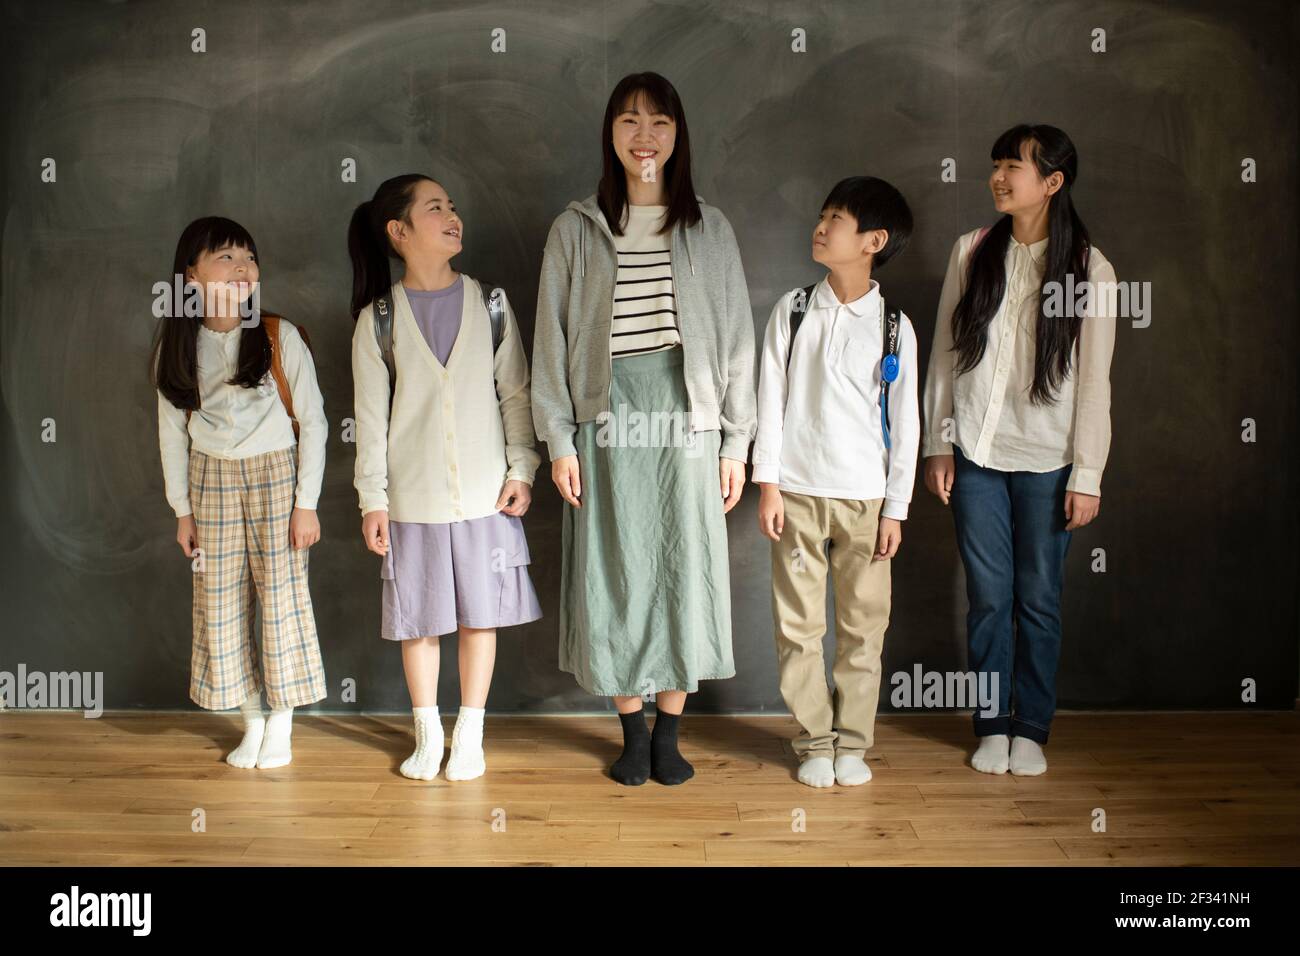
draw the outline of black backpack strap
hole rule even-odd
[[[892,355],[895,366],[898,362],[900,330],[900,315],[898,309],[889,307],[886,303],[883,332],[881,376],[881,416],[882,434],[886,450],[891,447],[889,431],[888,396],[891,378],[885,375],[885,366]]]
[[[395,392],[396,378],[396,371],[393,347],[394,306],[391,292],[378,296],[372,303],[374,331],[378,346],[388,371],[390,388],[390,405]]]
[[[786,360],[786,366],[787,374],[792,355],[794,339],[806,313],[810,306],[816,284],[799,289],[793,298],[790,319],[790,332]]]
[[[504,307],[505,299],[505,292],[493,283],[480,280],[478,282],[485,307],[489,313],[492,330],[493,349],[494,355],[502,340],[504,333],[505,311]]]

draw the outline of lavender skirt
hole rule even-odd
[[[457,632],[458,627],[496,628],[536,621],[543,615],[527,570],[531,558],[520,518],[498,512],[484,517],[440,525],[389,521],[390,546],[381,566],[383,592],[381,638],[398,641]]]

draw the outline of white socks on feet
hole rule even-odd
[[[856,786],[868,782],[872,777],[871,770],[863,758],[853,755],[838,755],[834,761],[834,775],[836,782],[843,786]]]
[[[979,772],[994,774],[1005,774],[1009,766],[1009,737],[1004,734],[981,736],[979,747],[971,759],[971,766]]]
[[[1016,736],[1011,741],[1009,764],[1010,771],[1013,775],[1024,776],[1031,776],[1043,774],[1047,768],[1047,763],[1041,746],[1036,742],[1027,738]]]
[[[261,708],[260,692],[250,696],[239,706],[244,722],[244,736],[240,744],[225,757],[226,761],[229,765],[243,769],[253,769],[257,764],[259,752],[263,742],[266,721]]]
[[[293,707],[273,709],[266,721],[266,726],[256,765],[260,769],[274,769],[288,765],[291,761],[291,738]]]
[[[813,787],[822,788],[834,786],[836,777],[831,758],[819,756],[809,758],[801,762],[798,768],[797,777],[800,782]]]
[[[451,750],[445,774],[447,780],[468,780],[481,776],[485,771],[485,760],[483,748],[483,730],[484,708],[474,708],[462,706],[459,711],[458,718],[453,731]]]
[[[404,761],[400,767],[401,774],[411,779],[430,780],[437,776],[442,759],[444,746],[443,731],[439,716],[438,707],[435,705],[427,707],[414,707],[416,748],[412,755]]]

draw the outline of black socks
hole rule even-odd
[[[678,747],[678,731],[681,715],[658,711],[655,720],[653,735],[647,730],[643,708],[634,712],[619,715],[624,737],[623,753],[610,769],[611,777],[621,784],[632,786],[643,785],[652,774],[656,781],[665,785],[677,785],[689,780],[694,774],[694,767],[681,756]]]
[[[624,747],[622,755],[612,766],[610,772],[612,777],[621,784],[635,786],[644,784],[650,775],[651,767],[651,736],[645,722],[643,708],[636,711],[619,715],[624,738]]]
[[[651,743],[651,770],[655,780],[664,785],[677,785],[689,780],[694,774],[693,766],[682,757],[678,749],[678,731],[681,715],[658,710],[655,721]]]

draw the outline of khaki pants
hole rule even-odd
[[[890,561],[872,561],[883,499],[857,500],[824,498],[781,491],[785,514],[781,540],[772,544],[773,605],[781,694],[802,729],[792,746],[801,762],[813,756],[864,755],[874,742],[874,725],[881,679],[881,652],[890,609]],[[826,585],[828,557],[824,547],[829,539],[829,570],[834,590],[836,618],[836,647],[833,668],[834,696],[827,687],[822,645],[826,629]]]

